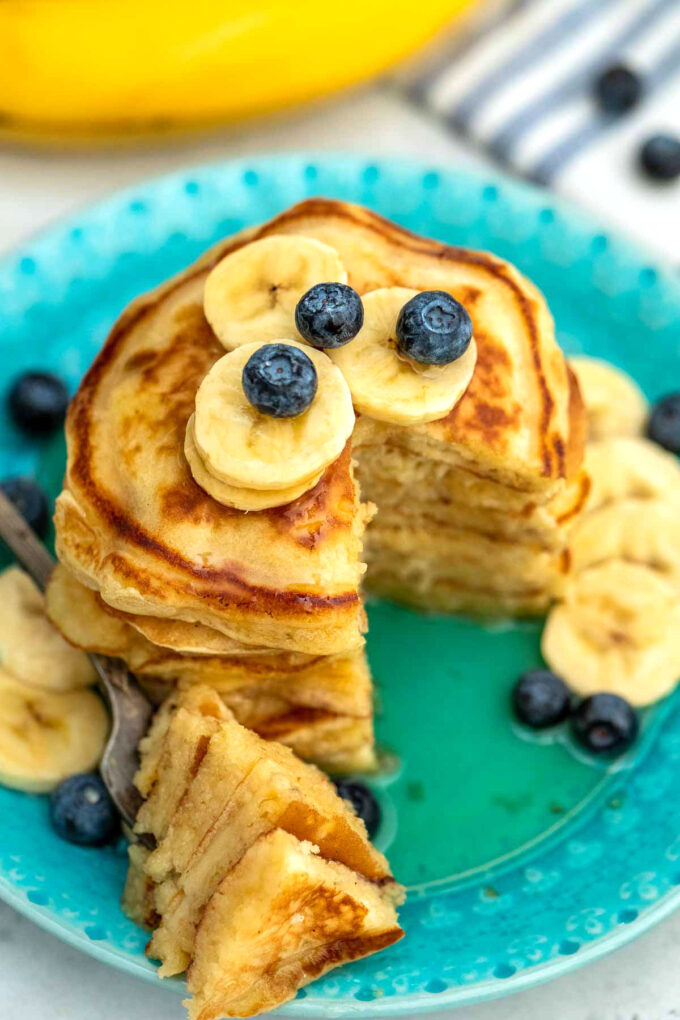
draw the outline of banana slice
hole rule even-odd
[[[646,566],[618,561],[612,561],[592,567],[583,572],[567,590],[565,601],[573,618],[577,620],[582,631],[593,641],[601,643],[606,648],[613,642],[623,644],[627,642],[642,645],[656,640],[665,633],[670,619],[677,620],[679,601],[675,589],[655,571]]]
[[[591,489],[586,508],[590,510],[607,503],[630,497],[641,499],[660,499],[680,508],[680,466],[676,457],[645,438],[617,437],[587,444],[585,460],[585,468],[591,480]]]
[[[648,566],[659,572],[680,591],[680,514],[677,507],[662,500],[624,499],[601,507],[581,518],[570,533],[569,544],[572,573],[577,574],[591,566],[612,559],[619,559]]]
[[[0,666],[21,681],[49,690],[65,691],[92,685],[96,680],[95,672],[86,655],[67,644],[47,618],[44,598],[31,579],[19,567],[13,566],[6,569],[0,576]]]
[[[295,326],[294,315],[298,300],[313,286],[322,282],[347,282],[347,274],[337,250],[312,238],[289,235],[268,237],[248,244],[228,255],[217,264],[206,280],[204,292],[204,309],[206,317],[216,335],[228,350],[256,341],[265,342],[283,337],[301,339]]]
[[[94,769],[101,758],[109,727],[107,714],[101,700],[94,692],[85,690],[66,692],[43,691],[15,680],[4,670],[0,670],[0,784],[28,792],[48,792],[69,775]]]
[[[606,361],[584,356],[568,359],[576,375],[586,409],[588,424],[588,439],[596,440],[617,436],[637,436],[643,433],[648,411],[647,401],[637,384],[624,372]]]
[[[542,653],[547,663],[580,697],[602,692],[616,693],[636,706],[647,705],[666,695],[680,678],[680,603],[675,589],[656,572],[648,567],[616,561],[589,568],[577,577],[569,589],[565,601],[550,612],[542,636]]]
[[[204,491],[219,503],[243,511],[258,511],[291,503],[317,484],[323,472],[313,478],[288,489],[267,491],[233,486],[214,477],[206,468],[196,447],[193,432],[194,415],[192,415],[187,426],[184,451],[194,480]]]
[[[292,340],[278,341],[301,349],[310,357],[317,371],[318,385],[316,396],[308,410],[293,418],[275,418],[259,413],[248,401],[242,388],[242,371],[250,356],[263,345],[259,342],[242,346],[221,358],[203,380],[197,393],[193,426],[193,440],[206,470],[220,481],[236,487],[266,491],[280,491],[302,486],[304,491],[313,485],[322,471],[339,456],[353,430],[355,419],[350,392],[341,372],[324,353]]]
[[[363,296],[364,312],[364,325],[353,341],[341,348],[329,352],[332,359],[342,372],[348,382],[355,408],[361,413],[379,421],[406,425],[437,420],[447,415],[463,395],[472,377],[476,361],[476,346],[473,338],[465,354],[456,361],[446,366],[418,366],[398,354],[395,342],[396,323],[401,308],[419,291],[398,287],[378,289]]]

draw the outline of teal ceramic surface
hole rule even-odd
[[[518,673],[540,662],[538,622],[483,627],[467,620],[424,616],[384,603],[370,604],[369,654],[378,692],[378,732],[386,768],[374,785],[384,811],[377,839],[410,892],[402,916],[407,938],[381,955],[334,972],[304,991],[281,1012],[304,1016],[393,1016],[501,995],[563,972],[622,943],[670,911],[680,899],[680,707],[675,696],[646,713],[638,745],[615,764],[596,764],[574,748],[563,730],[537,739],[514,726],[508,706],[509,690]],[[513,261],[544,290],[556,320],[559,341],[568,353],[585,352],[609,359],[630,372],[653,399],[678,382],[680,285],[641,254],[549,195],[515,183],[395,161],[373,162],[334,156],[286,156],[200,168],[141,185],[58,225],[0,263],[0,360],[3,380],[38,365],[56,370],[74,389],[117,315],[131,298],[179,270],[218,238],[264,219],[305,196],[320,194],[364,203],[409,228],[449,243],[488,249]],[[49,830],[46,799],[0,789],[0,895],[54,933],[104,961],[154,981],[156,968],[143,955],[146,936],[122,915],[118,904],[125,871],[124,847],[92,851],[60,842]],[[4,416],[0,420],[0,475],[35,472],[54,496],[59,489],[64,453],[61,439],[44,445],[21,439]]]

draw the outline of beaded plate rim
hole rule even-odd
[[[437,1012],[500,998],[549,982],[599,959],[633,941],[674,913],[680,905],[680,887],[667,895],[629,925],[622,925],[589,945],[582,954],[560,957],[516,974],[506,979],[495,978],[468,986],[455,986],[448,991],[455,993],[449,997],[446,992],[424,992],[408,993],[396,999],[392,997],[347,1006],[342,1000],[317,1002],[293,1001],[275,1010],[276,1014],[303,1018],[337,1018],[369,1015],[385,1017]],[[101,962],[172,992],[186,994],[184,982],[177,978],[160,980],[152,969],[109,948],[103,949],[77,929],[72,929],[40,907],[34,905],[4,878],[0,878],[0,898],[19,913],[66,944]]]

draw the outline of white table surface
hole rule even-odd
[[[7,249],[52,220],[129,183],[185,165],[268,151],[298,149],[363,151],[372,155],[408,154],[444,165],[483,164],[483,160],[385,88],[375,88],[312,110],[212,136],[141,150],[89,154],[0,151],[0,249]],[[185,1015],[178,998],[173,994],[117,972],[73,950],[0,903],[0,1020],[180,1020]],[[443,1014],[462,1020],[660,1020],[680,1016],[680,913],[622,950],[566,977],[512,997]],[[677,224],[667,226],[677,237]]]

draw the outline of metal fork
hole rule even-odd
[[[90,654],[89,658],[98,674],[101,688],[108,702],[112,718],[112,728],[101,760],[100,769],[103,780],[123,819],[132,827],[142,798],[133,781],[138,764],[137,748],[148,727],[152,712],[152,706],[123,662],[98,654]],[[53,558],[7,497],[0,491],[0,536],[10,548],[17,560],[43,592],[56,564]]]

